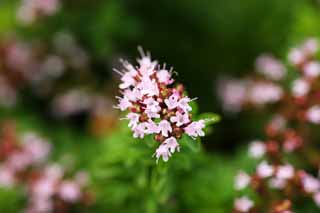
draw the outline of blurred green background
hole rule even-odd
[[[96,196],[96,203],[85,212],[156,212],[160,211],[173,212],[230,212],[235,193],[232,188],[234,174],[241,168],[252,168],[253,163],[246,156],[245,143],[262,135],[262,124],[268,115],[263,116],[247,112],[237,115],[224,114],[216,92],[217,82],[221,76],[243,76],[251,72],[256,56],[267,51],[285,60],[288,48],[307,37],[318,37],[320,33],[320,3],[315,0],[197,0],[165,0],[154,2],[143,0],[128,1],[124,0],[60,0],[61,8],[52,16],[41,17],[31,24],[25,25],[17,21],[16,12],[23,1],[9,0],[1,0],[0,5],[0,40],[15,39],[43,45],[46,53],[52,51],[52,42],[59,32],[69,32],[89,57],[89,62],[80,72],[76,69],[56,79],[52,91],[45,96],[38,96],[28,87],[19,88],[19,97],[16,106],[1,109],[1,120],[15,119],[20,131],[32,129],[46,135],[55,145],[55,154],[53,159],[58,159],[62,153],[70,153],[75,156],[78,168],[86,168],[92,177],[92,189]],[[185,85],[191,97],[198,97],[199,112],[214,112],[222,115],[222,120],[214,129],[211,134],[203,139],[204,148],[197,154],[182,152],[166,165],[155,166],[155,160],[151,158],[153,149],[142,142],[133,140],[123,123],[115,121],[103,126],[102,130],[96,130],[99,118],[90,116],[86,110],[66,118],[55,118],[49,111],[53,98],[69,89],[83,87],[94,93],[102,94],[112,102],[117,92],[118,77],[112,72],[112,68],[119,66],[118,59],[122,57],[133,62],[137,56],[137,45],[151,52],[154,58],[173,66],[179,74],[177,80]],[[5,190],[0,196],[0,208],[13,213],[12,206],[24,205],[21,197]],[[112,103],[105,110],[111,114],[111,120],[118,120],[113,117]],[[9,195],[11,203],[7,202]]]

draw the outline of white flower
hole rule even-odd
[[[177,111],[175,116],[171,117],[170,120],[173,123],[177,123],[175,124],[179,127],[190,122],[189,117],[190,116],[186,113],[183,114],[178,111]]]
[[[258,165],[257,170],[257,172],[256,170],[258,176],[262,178],[266,178],[272,176],[272,175],[274,171],[273,167],[270,165],[265,161],[264,161]]]
[[[250,182],[251,179],[249,175],[246,173],[242,171],[240,171],[236,177],[235,180],[235,186],[234,186],[236,190],[241,190],[247,187]]]
[[[261,141],[255,141],[251,143],[249,149],[249,153],[250,157],[256,158],[260,158],[264,155],[266,151],[266,147],[264,143]]]
[[[247,213],[253,206],[253,201],[248,198],[245,196],[242,197],[235,200],[235,202],[234,207],[237,211]]]

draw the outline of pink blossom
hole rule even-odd
[[[318,51],[319,47],[318,40],[314,38],[308,38],[310,39],[306,40],[302,46],[302,50],[303,50],[305,54],[309,55],[313,55]]]
[[[315,178],[309,175],[305,175],[302,179],[302,184],[305,191],[309,193],[313,193],[317,192],[320,188],[320,185],[319,180],[318,180]]]
[[[314,106],[313,106],[307,110],[306,115],[307,120],[311,122],[312,123],[316,124],[320,124],[320,106],[316,105]]]
[[[30,155],[34,162],[41,162],[47,159],[51,149],[51,145],[46,141],[38,136],[32,133],[28,133],[24,135],[22,139],[24,148],[26,152]]]
[[[157,124],[155,123],[151,120],[152,121],[148,121],[146,124],[147,127],[146,132],[148,134],[150,134],[159,133],[160,131],[160,130]]]
[[[55,192],[55,186],[56,182],[53,179],[45,177],[42,177],[42,178],[35,182],[32,186],[32,194],[37,197],[40,198],[50,198]]]
[[[188,97],[184,97],[180,99],[178,105],[179,108],[183,110],[183,111],[187,113],[188,112],[192,110],[192,108],[189,104],[189,102],[192,100]]]
[[[119,86],[120,89],[125,89],[131,86],[134,86],[136,84],[136,80],[134,78],[137,72],[134,70],[130,70],[132,71],[125,72],[122,77],[121,79],[122,83]]]
[[[147,77],[143,77],[140,83],[138,83],[137,87],[141,92],[142,95],[146,95],[150,97],[154,96],[158,96],[159,94],[159,89],[157,84],[155,80],[153,79],[152,81],[151,79]]]
[[[288,55],[288,59],[290,63],[294,65],[298,65],[304,62],[306,56],[305,56],[304,52],[297,48],[295,48],[291,50]]]
[[[276,173],[276,177],[279,179],[289,179],[293,177],[294,175],[294,169],[291,165],[287,164],[288,165],[279,166],[277,169]]]
[[[283,189],[285,187],[286,181],[285,179],[275,178],[271,178],[269,184],[271,188],[279,189]]]
[[[166,120],[162,120],[162,122],[161,120],[159,124],[158,127],[159,125],[159,130],[162,134],[163,136],[168,137],[168,133],[172,132],[172,128],[170,122],[169,122]]]
[[[253,201],[248,198],[245,196],[242,197],[235,200],[235,204],[234,208],[238,211],[241,212],[245,212],[245,213],[249,211],[253,206]]]
[[[14,171],[12,171],[9,167],[5,166],[1,166],[0,169],[0,186],[5,187],[11,187],[16,183],[16,179],[15,176]]]
[[[184,129],[186,133],[187,134],[192,137],[203,136],[204,136],[203,127],[204,129],[205,125],[204,120],[201,120],[193,122],[186,127]]]
[[[168,161],[170,156],[171,156],[171,153],[168,146],[167,145],[167,144],[162,143],[157,149],[155,154],[157,159],[157,163],[160,157],[162,157],[163,161],[166,162]]]
[[[173,93],[168,99],[164,99],[166,100],[164,101],[168,108],[169,109],[171,110],[175,108],[179,105],[179,98],[180,98],[179,94],[175,93]]]
[[[223,107],[226,111],[235,112],[239,112],[242,108],[246,100],[247,92],[247,82],[245,81],[238,80],[232,79],[229,79],[225,80],[221,80],[219,83],[218,89],[218,93],[220,97],[222,100]]]
[[[177,138],[171,137],[167,139],[162,143],[167,146],[170,152],[173,153],[175,152],[175,150],[179,151],[180,149],[180,147],[176,139]]]
[[[258,58],[256,61],[256,69],[261,73],[267,77],[273,80],[281,80],[284,76],[286,72],[286,69],[283,64],[272,56],[266,54],[258,57]]]
[[[313,197],[314,201],[319,208],[320,206],[320,192],[318,192],[314,194]]]
[[[265,161],[264,161],[257,166],[257,171],[256,171],[258,176],[262,178],[266,178],[271,176],[273,174],[274,170],[272,166],[270,165]]]
[[[76,182],[70,181],[63,181],[60,186],[59,188],[59,192],[58,193],[61,199],[67,202],[69,202],[73,203],[79,200],[81,196],[81,192],[80,187]]]
[[[127,97],[122,97],[124,98],[119,98],[119,100],[120,100],[118,105],[117,108],[118,108],[122,111],[124,111],[128,109],[128,108],[132,106],[132,104]]]
[[[265,144],[261,141],[254,141],[250,144],[249,151],[249,155],[254,158],[260,158],[265,154],[266,150]]]
[[[260,82],[256,82],[252,84],[249,91],[249,100],[253,103],[259,105],[260,105],[277,102],[278,101],[282,98],[283,95],[283,91],[281,87],[272,83]]]
[[[162,83],[167,84],[167,85],[172,83],[174,81],[171,78],[171,73],[168,71],[164,69],[160,70],[156,73],[156,74],[160,83]]]
[[[294,97],[301,97],[307,95],[307,93],[308,93],[310,89],[310,85],[306,80],[302,79],[298,79],[294,81],[292,85],[292,93]]]
[[[303,69],[304,69],[304,72],[305,76],[309,77],[314,78],[318,77],[320,74],[320,63],[316,62],[309,62],[309,63],[305,65]]]
[[[134,127],[132,129],[134,133],[133,136],[135,138],[143,138],[145,134],[147,129],[146,130],[147,126],[146,123],[141,123],[139,124],[138,124]]]
[[[251,179],[249,175],[246,173],[242,171],[240,171],[236,177],[235,180],[235,184],[234,186],[236,190],[241,190],[247,187],[250,182]]]
[[[128,126],[133,128],[136,127],[139,121],[140,115],[136,113],[131,113],[133,112],[127,114],[127,116],[128,120],[129,118],[129,122]]]
[[[183,114],[178,111],[177,111],[175,116],[171,117],[170,120],[173,123],[177,123],[175,124],[179,127],[190,122],[189,117],[190,116],[186,113],[183,113]]]

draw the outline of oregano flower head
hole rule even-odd
[[[129,120],[128,126],[131,128],[134,138],[143,138],[147,135],[154,135],[154,139],[160,144],[155,153],[157,160],[162,157],[163,161],[167,161],[173,153],[180,150],[180,146],[178,140],[185,134],[195,139],[204,135],[205,120],[194,121],[192,118],[190,102],[195,100],[188,97],[185,92],[183,85],[179,84],[174,84],[173,73],[173,68],[167,69],[165,64],[161,66],[157,61],[151,59],[150,53],[145,54],[140,47],[141,58],[137,59],[138,65],[136,67],[126,61],[121,60],[123,68],[115,71],[121,75],[121,82],[119,86],[121,92],[121,96],[117,98],[120,103],[115,107],[123,111],[127,112],[125,119]]]

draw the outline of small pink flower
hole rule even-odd
[[[298,65],[303,63],[306,57],[304,53],[304,52],[297,48],[292,49],[289,53],[288,58],[288,59],[290,63],[294,65]]]
[[[307,120],[311,122],[312,123],[316,124],[320,124],[320,106],[316,105],[317,106],[313,106],[307,110],[306,115]]]
[[[254,158],[260,158],[264,155],[266,151],[266,147],[264,143],[261,141],[255,141],[251,143],[249,149],[249,155]]]
[[[304,66],[304,72],[305,76],[309,77],[314,78],[318,77],[320,74],[320,63],[316,62],[310,62]]]
[[[319,208],[320,206],[320,192],[316,192],[318,193],[315,193],[313,197],[314,201]]]
[[[55,192],[55,186],[56,182],[50,178],[44,177],[35,182],[34,185],[32,187],[32,194],[37,197],[44,198],[50,198]]]
[[[166,145],[171,153],[174,153],[176,149],[179,153],[180,147],[176,139],[177,138],[171,137],[167,139],[162,143],[165,145]]]
[[[46,160],[49,154],[51,149],[51,145],[46,141],[38,136],[32,133],[28,133],[24,135],[22,139],[23,143],[24,150],[29,154],[35,163],[44,161],[45,160]]]
[[[129,71],[125,73],[124,73],[121,79],[122,83],[119,86],[120,89],[125,89],[131,86],[134,86],[136,84],[136,80],[134,78],[137,72],[134,70],[130,71]]]
[[[192,110],[192,108],[189,104],[189,102],[192,100],[188,97],[184,97],[180,99],[178,105],[179,108],[183,110],[183,111],[187,113],[188,112]]]
[[[16,180],[15,176],[14,171],[12,171],[9,167],[5,166],[1,166],[0,169],[0,186],[5,187],[9,187],[13,186],[16,182]]]
[[[133,128],[136,127],[139,121],[140,115],[136,113],[131,113],[133,112],[127,114],[127,116],[128,120],[129,118],[129,122],[128,126]]]
[[[183,114],[178,111],[177,111],[175,116],[171,117],[170,120],[173,123],[177,123],[175,124],[179,127],[190,122],[189,117],[190,116],[186,113]]]
[[[272,176],[272,175],[274,171],[273,167],[270,165],[265,161],[264,161],[258,165],[257,170],[257,175],[262,178],[266,178]]]
[[[160,83],[163,83],[167,85],[172,83],[174,81],[171,78],[171,73],[168,71],[164,69],[160,70],[156,73],[156,74]]]
[[[237,211],[247,213],[253,206],[253,201],[248,198],[244,196],[235,200],[235,205],[234,207]]]
[[[59,191],[58,193],[61,199],[67,202],[69,202],[73,203],[79,200],[81,196],[81,192],[80,187],[76,182],[70,181],[63,181],[60,186]]]
[[[278,101],[282,98],[283,94],[283,92],[282,88],[277,85],[272,83],[260,82],[254,82],[251,86],[249,92],[249,100],[253,103],[259,105],[267,104],[270,103],[274,103]]]
[[[169,122],[166,120],[162,120],[162,122],[161,120],[159,124],[158,127],[159,125],[159,130],[162,134],[163,136],[168,137],[168,133],[172,132],[172,128],[170,122]]]
[[[150,78],[144,77],[141,81],[137,86],[137,87],[141,92],[142,95],[147,95],[148,97],[157,96],[159,95],[159,89],[157,84],[155,80],[153,79],[152,81]]]
[[[283,189],[285,187],[286,181],[285,179],[273,178],[271,178],[269,184],[271,188],[279,189]]]
[[[192,137],[203,136],[204,136],[203,128],[205,127],[204,120],[201,120],[193,122],[190,124],[185,128],[184,129],[186,133],[187,134]]]
[[[318,40],[314,38],[308,38],[310,39],[306,40],[302,46],[302,50],[303,50],[305,54],[309,55],[313,55],[318,51],[319,47]]]
[[[143,138],[146,132],[147,125],[145,123],[141,123],[132,128],[133,132],[134,132],[133,137],[136,138]]]
[[[147,127],[146,132],[148,134],[152,134],[156,133],[156,134],[160,132],[160,130],[157,124],[155,123],[151,120],[152,121],[148,121],[146,124]]]
[[[276,177],[279,179],[289,179],[293,177],[294,175],[294,168],[290,165],[282,165],[284,166],[280,166],[277,168]]]
[[[260,55],[256,61],[256,69],[261,73],[267,77],[273,80],[281,80],[284,76],[286,72],[286,69],[282,63],[272,56],[268,55]]]
[[[168,108],[169,109],[171,110],[176,108],[177,107],[179,103],[178,101],[180,97],[178,93],[173,93],[168,99],[164,99],[166,100],[164,101]]]
[[[320,184],[319,180],[309,175],[306,175],[306,176],[302,178],[302,184],[305,191],[309,193],[313,193],[317,192],[320,188]]]
[[[124,98],[119,98],[119,103],[117,107],[118,108],[122,111],[124,111],[128,109],[128,108],[132,106],[132,104],[128,99],[127,97],[122,97]]]
[[[292,93],[294,97],[301,97],[307,95],[310,89],[310,85],[306,80],[302,79],[298,79],[294,81],[292,87]]]
[[[251,179],[249,175],[246,173],[242,171],[240,171],[236,177],[235,180],[235,184],[234,188],[237,190],[241,190],[247,187],[250,182]]]
[[[163,161],[166,162],[168,161],[170,156],[171,156],[171,153],[168,146],[167,145],[167,144],[162,143],[157,149],[155,154],[157,159],[157,163],[160,157],[162,157]]]

